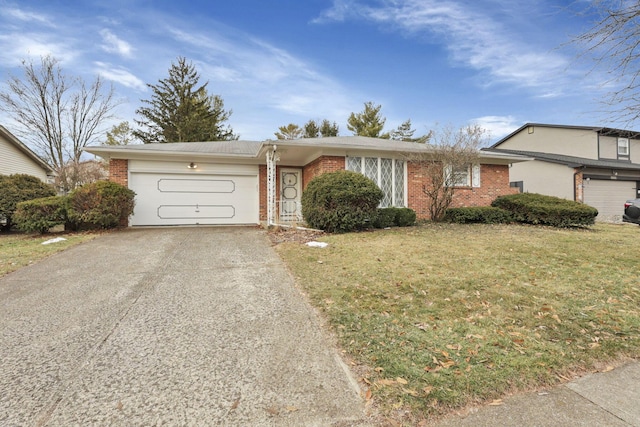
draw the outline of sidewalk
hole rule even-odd
[[[542,392],[524,394],[507,398],[498,406],[485,406],[466,416],[451,416],[435,424],[434,427],[494,427],[498,426],[547,427],[569,426],[600,427],[606,426],[619,427],[640,426],[640,362],[636,361],[627,364],[608,372],[591,374],[561,386]]]

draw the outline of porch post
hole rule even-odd
[[[268,150],[266,154],[267,170],[267,226],[275,225],[276,192],[276,168],[277,156],[276,151],[277,147],[274,144],[272,150]]]

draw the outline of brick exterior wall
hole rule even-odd
[[[336,156],[322,156],[302,167],[302,185],[303,189],[316,176],[326,173],[345,169],[345,158]],[[267,169],[266,165],[259,165],[259,215],[260,221],[267,221]],[[276,165],[276,196],[280,191],[280,170],[283,168],[301,169],[300,167],[281,165]]]
[[[489,206],[494,199],[499,196],[518,193],[518,189],[509,186],[509,171],[507,165],[481,165],[480,174],[481,186],[476,188],[468,187],[463,187],[456,189],[451,207],[476,206]],[[418,219],[430,219],[429,208],[429,200],[423,191],[423,187],[430,184],[430,179],[420,169],[419,163],[411,162],[407,162],[407,185],[408,207],[415,211]]]
[[[109,166],[109,180],[115,182],[124,186],[128,187],[128,159],[110,159]]]
[[[315,177],[325,173],[334,172],[345,169],[345,157],[335,156],[322,156],[303,167],[303,189],[306,188],[307,184]]]

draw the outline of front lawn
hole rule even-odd
[[[509,392],[534,389],[567,380],[575,374],[604,367],[617,359],[640,356],[640,285],[639,280],[640,228],[626,225],[597,225],[590,229],[559,229],[512,225],[497,226],[475,225],[430,224],[419,227],[327,236],[320,239],[330,244],[327,248],[312,248],[291,242],[278,245],[277,249],[314,305],[322,311],[349,358],[359,365],[363,383],[369,384],[370,397],[384,415],[411,425],[433,415],[440,415],[469,404],[497,401]]]
[[[82,242],[90,240],[96,237],[99,233],[75,233],[63,234],[55,233],[57,234],[39,235],[13,234],[0,234],[0,277],[5,275],[20,268],[35,262],[52,254],[63,250]],[[62,237],[68,240],[46,245],[42,245],[42,243],[56,237]]]

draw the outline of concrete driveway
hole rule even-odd
[[[333,426],[362,425],[364,408],[355,383],[320,329],[317,318],[297,291],[287,271],[271,247],[264,232],[255,228],[196,228],[134,229],[107,235],[0,278],[0,426]]]

